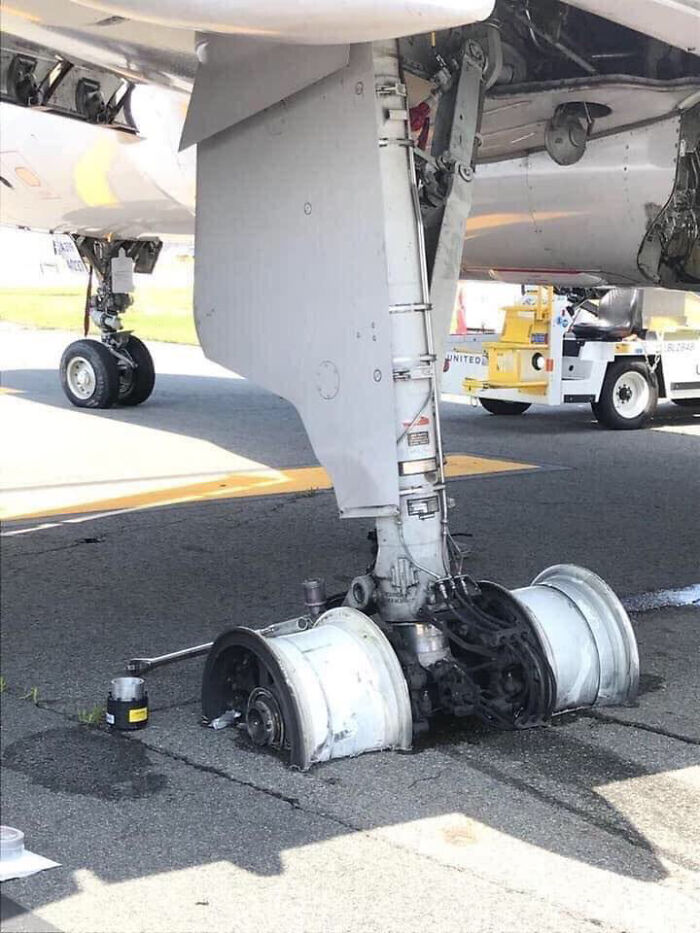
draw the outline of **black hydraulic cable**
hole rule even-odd
[[[511,714],[507,716],[494,707],[497,702],[510,702],[508,697],[474,681],[473,686],[477,698],[474,707],[475,715],[498,727],[510,730],[528,728],[540,724],[551,715],[556,695],[556,681],[550,664],[530,628],[521,620],[514,623],[497,618],[478,606],[464,586],[465,581],[452,579],[436,589],[442,596],[447,610],[461,626],[478,636],[479,630],[489,638],[499,636],[499,649],[505,648],[518,670],[522,686],[519,703],[513,706]],[[494,673],[498,672],[498,649],[494,650],[460,637],[435,612],[424,612],[425,616],[454,644],[469,655],[478,655],[489,660],[477,665],[469,665],[457,657],[457,662],[468,677],[478,672],[483,672],[493,665]],[[455,598],[446,595],[448,582]]]

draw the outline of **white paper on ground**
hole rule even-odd
[[[59,866],[60,864],[42,856],[31,852],[25,849],[23,853],[20,857],[12,859],[0,860],[0,881],[5,881],[16,878],[26,877],[43,870]]]

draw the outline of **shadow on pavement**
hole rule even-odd
[[[18,398],[55,407],[85,418],[98,418],[121,422],[204,440],[244,457],[276,467],[308,466],[317,462],[298,414],[289,402],[244,380],[203,376],[158,374],[153,396],[139,407],[115,407],[105,410],[78,409],[71,405],[61,390],[57,373],[50,370],[10,370],[3,373],[3,386],[20,391]],[[294,462],[288,462],[290,450],[295,452]]]
[[[436,778],[429,794],[431,778],[412,766],[426,749],[398,758],[387,753],[379,768],[385,773],[400,764],[390,806],[381,796],[377,806],[371,784],[359,784],[371,769],[369,755],[359,767],[353,762],[318,767],[310,774],[297,776],[298,796],[275,792],[272,786],[257,788],[263,802],[250,800],[251,789],[214,766],[200,765],[182,774],[174,773],[172,760],[145,747],[140,741],[72,724],[35,732],[8,745],[3,757],[3,767],[26,776],[41,808],[52,798],[63,813],[57,824],[71,827],[71,842],[48,837],[41,852],[76,869],[87,865],[110,884],[143,875],[183,869],[207,861],[227,860],[263,876],[283,872],[282,853],[350,832],[459,813],[478,823],[555,854],[646,882],[661,881],[669,872],[644,835],[595,790],[600,784],[637,778],[653,773],[610,751],[570,738],[560,726],[515,737],[456,729],[449,739],[442,735],[439,751],[464,767],[460,805]],[[320,816],[304,792],[313,799],[326,780],[331,797],[353,796],[361,811],[337,818]],[[265,785],[281,765],[248,745],[243,737],[226,736],[229,754],[250,759]],[[425,785],[420,793],[402,781],[414,771]],[[109,855],[126,846],[134,848],[134,860],[114,859]],[[512,769],[519,755],[528,760],[521,776]],[[213,776],[219,778],[205,795],[200,782]],[[81,827],[71,815],[81,810],[90,815]],[[103,847],[106,856],[95,861],[85,855]],[[545,788],[550,781],[566,787],[566,794]],[[600,831],[616,845],[600,845]],[[199,839],[195,845],[190,835],[195,826]],[[98,801],[97,810],[87,802]]]
[[[3,386],[21,391],[21,398],[73,412],[89,418],[103,418],[201,439],[248,458],[276,467],[310,466],[317,462],[301,420],[291,403],[245,380],[203,376],[158,374],[153,396],[141,406],[100,410],[75,409],[61,391],[57,372],[44,369],[7,370],[3,375]],[[570,405],[555,409],[533,407],[525,415],[514,417],[493,416],[478,408],[446,402],[440,405],[447,450],[452,451],[536,457],[536,462],[553,458],[551,449],[542,447],[542,442],[556,437],[569,436],[577,446],[588,447],[594,438],[596,444],[633,446],[640,445],[647,432],[618,432],[605,430],[595,421],[588,405]],[[692,412],[669,403],[661,403],[651,427],[681,427],[699,424],[700,420]]]

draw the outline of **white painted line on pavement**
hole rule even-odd
[[[20,529],[0,533],[0,538],[8,537],[40,531],[58,527],[68,524],[78,524],[99,519],[118,515],[122,515],[141,510],[139,507],[119,509],[97,513],[91,513],[87,515],[82,515],[78,517],[63,519],[57,522],[44,523]]]
[[[0,537],[9,537],[39,531],[45,530],[56,527],[63,523],[57,522],[46,523],[21,529],[1,533]]]
[[[680,588],[660,590],[626,597],[621,600],[627,611],[642,612],[669,607],[680,607],[692,605],[700,605],[700,584],[695,584]]]

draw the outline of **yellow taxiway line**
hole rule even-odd
[[[333,488],[326,470],[320,466],[285,470],[266,469],[236,472],[209,481],[164,488],[97,500],[76,502],[49,509],[43,508],[37,511],[14,511],[12,507],[0,509],[2,520],[34,519],[62,515],[139,509],[192,502],[299,493],[308,493]],[[458,454],[449,456],[446,465],[446,476],[454,478],[536,470],[537,466],[521,462]]]

